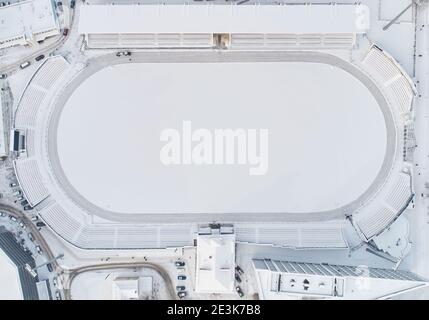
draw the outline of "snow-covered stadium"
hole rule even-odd
[[[19,99],[13,125],[17,136],[25,137],[24,150],[14,162],[17,178],[27,200],[51,229],[69,243],[83,249],[111,249],[156,248],[191,246],[200,226],[211,222],[233,226],[237,241],[300,248],[346,248],[345,229],[353,227],[364,241],[369,241],[391,225],[412,201],[413,102],[415,91],[413,82],[395,59],[366,36],[368,8],[362,5],[308,5],[258,6],[123,6],[83,5],[80,10],[79,28],[88,50],[106,50],[83,63],[60,55],[49,57],[35,72]],[[270,166],[267,175],[255,177],[233,167],[164,167],[159,161],[159,133],[162,128],[179,128],[184,120],[190,120],[196,128],[267,128],[270,132]],[[133,50],[132,55],[119,57],[110,49]]]

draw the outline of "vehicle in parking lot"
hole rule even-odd
[[[186,276],[184,275],[180,275],[176,278],[179,280],[186,280]]]
[[[20,190],[16,190],[13,194],[13,196],[18,196],[22,195],[22,191]]]
[[[17,218],[11,215],[9,215],[9,219],[14,222],[18,221],[17,220]]]
[[[24,221],[20,221],[19,224],[19,225],[22,229],[26,229],[26,227],[24,223],[22,222]]]
[[[20,202],[22,206],[26,206],[28,203],[28,201],[26,200],[24,200]]]
[[[7,78],[7,74],[0,74],[0,79],[6,79]]]
[[[175,264],[176,267],[181,267],[185,266],[185,262],[183,261],[176,261]]]
[[[239,287],[241,286],[236,286],[236,291],[241,298],[242,296],[243,298],[244,294],[241,288]]]
[[[24,198],[23,196],[19,196],[18,198],[17,196],[17,201],[21,201],[25,199]]]
[[[33,242],[34,241],[34,237],[32,233],[30,232],[29,234],[28,232],[28,236],[29,240]]]
[[[185,291],[186,287],[185,289],[185,286],[176,286],[176,290],[179,291]]]
[[[44,253],[43,252],[41,248],[39,248],[41,247],[37,245],[36,247],[36,251],[40,254]]]
[[[244,272],[239,266],[236,266],[235,269],[238,273],[238,274],[242,275]]]
[[[49,272],[53,272],[53,268],[51,263],[48,263],[47,266],[47,268]]]
[[[45,58],[45,56],[44,55],[40,55],[36,57],[35,60],[35,61],[39,61]]]
[[[24,69],[28,67],[28,65],[29,67],[31,63],[28,61],[25,62],[20,65],[21,70],[22,69]]]
[[[22,208],[26,211],[34,209],[32,208],[34,207],[29,206],[31,205],[26,205]]]
[[[235,280],[239,283],[243,282],[242,281],[239,275],[237,274],[239,273],[235,273]]]
[[[177,293],[178,297],[181,299],[185,297],[186,297],[187,293],[186,291],[181,291]]]
[[[55,293],[56,300],[61,300],[61,295],[58,289]]]
[[[37,215],[35,217],[34,215],[31,219],[31,221],[37,221],[39,219]]]
[[[63,32],[63,36],[67,36],[69,31],[69,29],[64,29]]]
[[[71,0],[70,4],[70,8],[73,9],[74,9],[75,5],[75,0]]]
[[[38,227],[42,227],[46,226],[46,224],[40,221],[36,223],[37,228]]]
[[[19,185],[15,182],[13,182],[9,184],[9,187],[14,188],[12,187],[16,187]]]
[[[3,212],[0,212],[0,217],[6,217],[7,214]]]

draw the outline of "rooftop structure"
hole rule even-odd
[[[0,49],[20,45],[31,45],[38,41],[43,40],[48,37],[59,34],[59,26],[54,7],[53,0],[26,0],[28,1],[17,2],[6,6],[0,7]]]
[[[323,34],[329,37],[333,36],[346,42],[354,42],[355,35],[365,33],[369,26],[369,11],[367,7],[362,5],[257,5],[242,6],[228,5],[83,5],[81,9],[79,23],[79,33],[86,35],[86,40],[89,47],[207,47],[214,45],[213,34],[224,34],[231,35],[231,44],[239,46],[245,42],[253,41],[254,34],[266,35],[268,42],[272,41],[278,46],[284,43],[291,43],[294,34],[307,35]]]
[[[215,231],[220,229],[211,229],[214,231],[209,234],[199,235],[197,238],[197,254],[195,291],[201,293],[232,293],[234,285],[235,263],[235,234],[223,234]]]
[[[259,294],[261,299],[314,298],[339,299],[386,299],[397,294],[427,286],[428,282],[420,277],[408,271],[374,268],[363,266],[352,266],[282,261],[255,259],[253,263],[257,278]]]
[[[139,281],[138,277],[133,278],[127,277],[117,277],[113,282],[113,286],[112,290],[113,290],[112,296],[114,300],[133,300],[138,299],[139,295]]]

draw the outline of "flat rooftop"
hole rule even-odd
[[[231,5],[83,5],[80,10],[79,27],[79,33],[84,34],[111,33],[262,33],[364,33],[369,27],[369,9],[363,4],[358,9],[356,5],[316,5],[245,5],[241,6]]]
[[[28,37],[35,33],[50,31],[58,27],[55,13],[53,9],[53,5],[51,0],[29,0],[27,1],[18,2],[7,6],[0,7],[0,42],[17,37],[25,36]]]

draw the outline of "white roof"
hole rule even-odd
[[[119,277],[114,280],[113,285],[113,299],[118,300],[125,300],[138,299],[138,278],[131,278],[125,277],[123,278]]]
[[[196,285],[195,289],[197,292],[214,293],[232,293],[234,285],[235,263],[235,235],[231,234],[225,235],[199,235],[197,238],[197,248]]]
[[[0,7],[0,42],[19,37],[26,36],[30,36],[35,33],[51,31],[58,28],[58,26],[55,14],[53,10],[53,5],[51,0],[29,0],[10,5],[8,6]]]
[[[358,22],[368,21],[369,10],[366,6],[346,5],[247,5],[240,6],[232,5],[85,5],[81,7],[79,22],[79,30],[80,34],[125,33],[363,33],[368,29],[368,25],[361,26]]]
[[[1,282],[0,291],[0,300],[22,300],[23,298],[18,271],[15,265],[9,258],[4,251],[0,249],[0,284]]]

